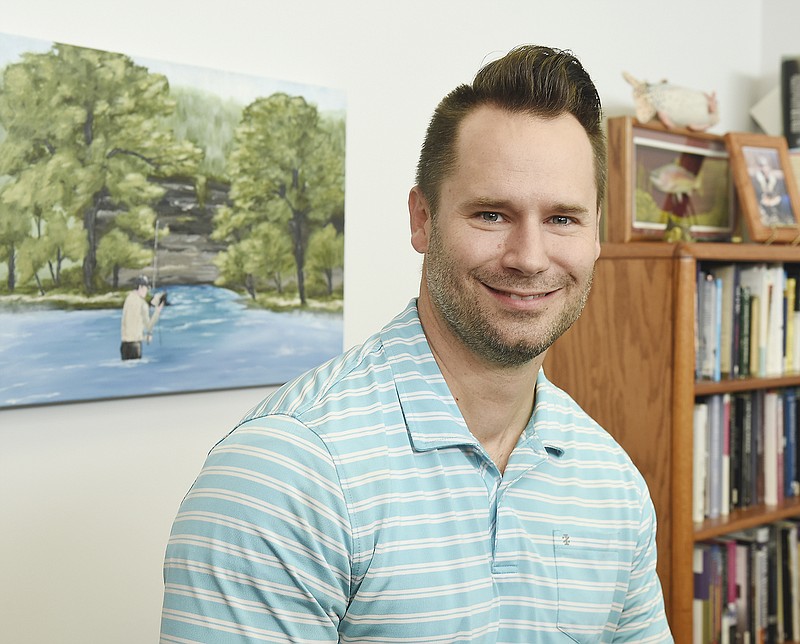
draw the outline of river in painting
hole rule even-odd
[[[121,309],[85,310],[0,310],[0,408],[48,403],[280,384],[341,352],[343,340],[342,314],[314,313],[304,311],[278,312],[248,308],[240,296],[226,289],[205,285],[169,286],[168,306],[164,307],[150,343],[143,346],[143,358],[137,361],[121,361],[119,352]]]

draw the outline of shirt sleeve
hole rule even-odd
[[[657,557],[656,538],[656,517],[654,507],[649,493],[645,492],[641,508],[641,518],[636,551],[634,557],[627,597],[613,642],[633,642],[640,644],[655,642],[674,642],[666,617],[662,589],[656,570]]]
[[[165,589],[161,633],[161,643],[194,642],[228,644],[251,642],[338,642],[338,628],[346,610],[351,585],[352,543],[349,515],[332,456],[318,436],[297,421],[285,416],[272,416],[243,424],[215,447],[176,516],[166,554],[164,568]]]

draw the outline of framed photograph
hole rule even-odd
[[[731,167],[742,214],[750,237],[753,241],[768,243],[796,243],[800,238],[800,197],[785,138],[781,136],[773,136],[751,133],[727,133],[725,137],[730,155]]]
[[[346,111],[345,93],[334,89],[132,56],[120,53],[0,34],[0,275],[0,408],[281,384],[343,351],[344,162]]]
[[[686,130],[668,130],[659,124],[642,124],[630,116],[608,118],[609,168],[606,216],[606,241],[621,242],[648,240],[686,241],[695,240],[726,241],[734,235],[735,222],[728,152],[723,136]]]

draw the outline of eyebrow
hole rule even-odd
[[[514,211],[516,208],[511,201],[503,199],[497,199],[485,197],[477,197],[466,202],[464,205],[471,208],[480,208],[490,210],[494,209],[509,210]],[[591,210],[579,204],[565,203],[557,202],[548,209],[552,212],[559,214],[580,216],[583,215],[587,216],[592,214]]]

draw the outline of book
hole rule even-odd
[[[784,626],[780,620],[782,610],[781,569],[779,562],[780,557],[779,550],[779,541],[776,526],[769,526],[768,539],[766,543],[764,580],[766,597],[764,627],[765,631],[765,642],[777,643],[783,640],[781,634]]]
[[[743,416],[743,405],[742,396],[747,394],[733,394],[731,398],[730,411],[730,438],[729,442],[730,450],[730,505],[731,509],[742,507],[741,483],[742,479],[742,466]]]
[[[753,504],[764,504],[764,441],[765,437],[764,430],[764,409],[765,391],[758,390],[751,393],[752,415],[752,433],[751,437],[753,444],[751,455],[752,461],[752,470],[751,491]]]
[[[770,533],[770,528],[766,526],[754,529],[755,538],[751,545],[752,568],[751,575],[751,581],[752,623],[751,632],[755,638],[755,642],[766,642],[768,619],[768,593],[769,579],[768,548]]]
[[[781,620],[782,638],[794,640],[794,607],[795,599],[792,578],[796,576],[792,566],[793,560],[791,556],[792,544],[791,532],[795,528],[795,545],[796,543],[796,525],[786,522],[779,522],[777,526],[780,552],[779,561],[781,577],[780,581],[781,603]]]
[[[739,329],[737,334],[738,338],[738,351],[737,368],[738,366],[737,376],[742,377],[748,377],[750,374],[751,349],[750,351],[751,327],[751,298],[749,286],[740,285],[738,290],[739,294],[738,323]],[[797,350],[800,354],[800,345]]]
[[[721,637],[720,644],[735,644],[737,640],[737,626],[738,622],[737,607],[738,588],[736,581],[736,540],[722,537],[720,541],[723,549],[723,577],[722,586],[724,595]]]
[[[769,296],[770,282],[768,266],[763,262],[741,267],[739,274],[740,283],[749,288],[751,304],[750,363],[750,376],[763,376],[766,372],[767,348],[767,340],[770,300]]]
[[[711,271],[717,281],[719,289],[718,315],[719,339],[719,371],[722,376],[730,377],[734,375],[734,357],[736,353],[736,344],[734,339],[735,313],[735,294],[738,289],[738,265],[732,263],[714,267]]]
[[[737,597],[736,603],[737,621],[737,637],[737,641],[750,642],[752,620],[751,615],[751,566],[749,542],[744,540],[737,540],[736,551],[736,575]]]
[[[797,278],[787,276],[785,280],[785,307],[784,322],[785,326],[784,349],[784,373],[792,373],[799,365],[795,361],[795,354],[794,350],[795,340],[795,315]]]
[[[759,377],[763,376],[762,355],[765,359],[765,347],[762,347],[760,342],[762,317],[761,296],[751,293],[750,298],[750,316],[749,351],[750,358],[749,363],[749,376],[754,377]]]
[[[766,323],[766,351],[763,374],[769,376],[778,376],[784,373],[784,363],[785,309],[784,305],[785,297],[785,279],[786,275],[782,265],[772,265],[767,267],[766,274],[768,305]]]
[[[710,622],[709,618],[710,600],[710,557],[708,545],[700,543],[694,546],[693,553],[693,578],[694,582],[693,599],[693,642],[701,644],[710,640]]]
[[[753,398],[751,393],[743,393],[738,398],[741,407],[740,411],[741,417],[741,468],[739,486],[739,496],[740,500],[739,507],[744,508],[751,506],[756,502],[754,492],[754,479],[758,473],[755,464],[757,457],[753,427]]]
[[[717,339],[718,335],[718,328],[716,316],[717,312],[717,283],[712,274],[701,271],[698,280],[698,302],[697,313],[698,343],[697,363],[696,367],[698,379],[714,379],[718,353]]]
[[[800,484],[797,473],[797,390],[793,388],[783,389],[783,412],[784,458],[784,497],[797,497]]]
[[[780,473],[783,469],[779,467],[779,445],[778,403],[779,397],[777,391],[767,391],[763,397],[763,446],[762,450],[764,485],[763,500],[767,505],[776,506],[779,501],[778,493]]]
[[[721,394],[708,397],[708,442],[707,452],[708,470],[706,474],[707,504],[707,518],[715,519],[720,517],[722,513],[722,502],[723,496],[722,489],[725,478],[722,471],[723,465],[724,442],[723,435],[724,411],[723,398]]]
[[[723,517],[729,515],[731,507],[730,493],[731,489],[731,394],[726,392],[722,396],[722,446],[721,469],[721,494],[720,513]]]
[[[795,329],[792,346],[793,356],[793,372],[796,373],[800,371],[800,311],[796,310],[793,315],[794,321],[794,329]],[[796,297],[796,303],[797,301],[797,295]]]
[[[712,373],[711,378],[715,381],[720,381],[722,373],[721,367],[722,353],[728,348],[723,346],[722,329],[723,325],[722,321],[723,317],[723,281],[719,278],[714,278],[713,298],[713,324],[712,347]]]
[[[704,402],[699,402],[694,405],[693,434],[694,438],[693,451],[693,492],[692,511],[693,521],[699,523],[705,519],[706,513],[706,484],[708,425],[708,404]]]

